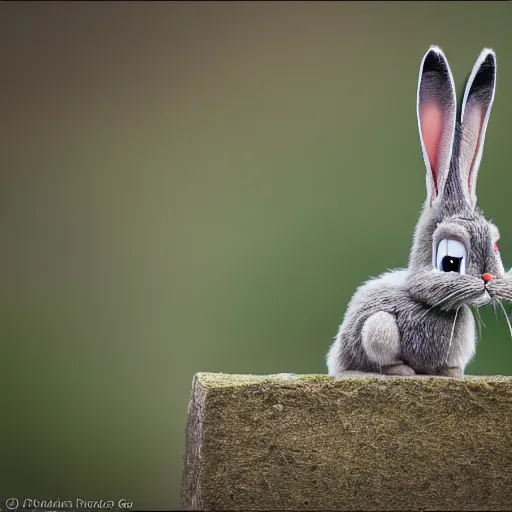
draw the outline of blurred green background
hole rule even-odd
[[[349,299],[359,283],[388,269],[406,265],[412,234],[425,194],[424,168],[417,131],[415,99],[420,60],[431,43],[439,44],[446,53],[459,88],[482,47],[493,46],[498,58],[497,95],[489,126],[478,186],[481,207],[501,227],[501,251],[506,267],[512,265],[510,134],[512,123],[512,61],[511,4],[507,2],[215,3],[1,2],[0,11],[1,90],[0,105],[1,347],[2,405],[0,497],[130,499],[136,508],[178,508],[187,405],[193,373],[201,371],[263,374],[281,372],[326,372],[324,358]],[[489,308],[481,313],[487,326],[468,374],[512,374],[512,342],[505,320]]]

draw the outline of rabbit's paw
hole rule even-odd
[[[464,372],[462,368],[460,367],[445,367],[440,370],[438,375],[446,377],[458,378],[462,378],[464,376]]]
[[[404,376],[410,376],[415,375],[416,372],[409,366],[403,363],[399,363],[397,364],[388,365],[382,367],[382,373],[387,375]]]

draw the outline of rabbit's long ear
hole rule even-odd
[[[454,80],[445,55],[439,47],[432,45],[423,58],[420,68],[417,95],[417,109],[418,123],[421,143],[427,174],[426,179],[429,205],[433,206],[435,201],[442,194],[449,170],[452,152],[456,119],[456,102]]]
[[[476,205],[476,187],[477,175],[482,155],[486,130],[494,98],[496,79],[496,55],[492,49],[483,49],[476,61],[467,82],[464,94],[461,111],[461,134],[458,167],[461,181],[467,188],[472,206]]]

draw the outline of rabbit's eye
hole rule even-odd
[[[458,257],[444,256],[442,260],[442,270],[446,272],[455,272],[459,273],[461,268],[462,258]]]
[[[438,245],[436,261],[438,269],[444,272],[454,272],[462,274],[465,274],[465,270],[467,255],[465,246],[460,241],[443,239]]]

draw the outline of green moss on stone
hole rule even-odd
[[[340,380],[324,375],[303,375],[283,374],[263,376],[201,373],[195,377],[187,430],[186,460],[182,492],[182,507],[195,509],[396,510],[426,509],[433,510],[480,510],[507,509],[512,501],[512,377],[471,377],[460,379],[437,377],[384,377],[380,375],[348,373]]]

